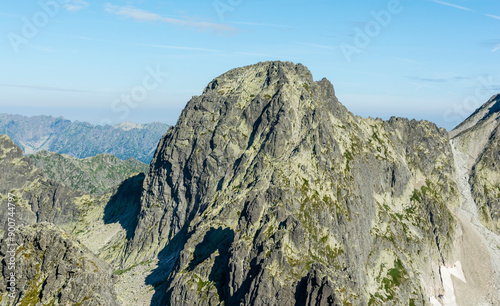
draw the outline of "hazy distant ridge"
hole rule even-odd
[[[145,163],[150,163],[158,142],[168,129],[169,125],[157,122],[146,124],[123,123],[115,126],[106,125],[106,126],[93,125],[87,122],[71,121],[61,117],[44,116],[46,115],[29,117],[18,115],[0,114],[0,134],[5,134],[11,137],[14,142],[22,148],[25,154],[31,154],[43,150],[65,154],[80,158],[90,157],[102,153],[109,153],[121,159],[135,158]]]

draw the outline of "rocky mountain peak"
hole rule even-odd
[[[463,122],[450,132],[450,137],[453,138],[459,134],[469,129],[482,124],[487,124],[493,121],[496,123],[500,120],[500,93],[492,97],[465,120]]]
[[[287,62],[265,62],[254,65],[234,69],[216,78],[208,84],[201,96],[194,97],[185,107],[175,127],[169,130],[160,142],[158,149],[152,162],[153,168],[146,180],[155,191],[147,191],[147,196],[158,193],[160,187],[161,195],[156,195],[154,201],[160,207],[173,205],[175,212],[173,217],[160,226],[169,231],[162,236],[148,235],[138,240],[163,239],[163,244],[178,233],[192,216],[208,205],[209,200],[216,192],[237,184],[241,179],[250,163],[260,160],[259,169],[263,168],[265,159],[287,158],[312,130],[321,129],[322,122],[329,125],[334,121],[343,121],[347,115],[352,121],[352,115],[340,104],[335,96],[332,84],[325,79],[314,83],[311,73],[304,65]],[[154,213],[148,210],[148,214],[163,214],[163,208]],[[148,207],[153,204],[148,201],[144,203]]]
[[[17,157],[21,157],[23,156],[23,152],[12,140],[9,136],[5,135],[0,135],[0,144],[1,152],[3,156],[3,158],[8,157],[12,158]]]
[[[284,84],[286,82],[306,83],[311,84],[313,83],[312,74],[306,67],[301,64],[295,64],[290,62],[272,61],[262,62],[252,65],[233,69],[216,78],[211,82],[209,83],[204,92],[205,93],[210,90],[222,90],[229,87],[236,88],[246,88],[247,90],[258,89],[262,89],[271,86]]]
[[[486,148],[490,147],[492,140],[500,136],[500,93],[491,98],[474,112],[471,116],[449,133],[450,137],[453,141],[457,149],[466,154],[468,158],[466,162],[468,171],[472,170],[473,165],[477,162],[477,160]]]
[[[243,109],[251,104],[260,103],[260,100],[270,100],[278,94],[285,92],[290,95],[295,95],[297,99],[290,99],[290,102],[306,101],[305,96],[311,94],[314,90],[314,86],[319,86],[326,92],[328,96],[335,97],[333,86],[330,82],[325,79],[319,82],[314,82],[311,73],[306,67],[301,64],[296,64],[289,62],[271,61],[273,62],[262,62],[257,64],[234,69],[214,79],[204,90],[203,95],[220,95],[222,99],[218,101],[231,100],[237,102],[239,108]],[[316,99],[310,102],[319,103],[323,101]],[[301,105],[293,105],[297,108]]]
[[[315,82],[306,67],[287,62],[266,62],[232,70],[211,81],[200,96],[195,96],[188,102],[177,123],[161,140],[144,183],[140,213],[134,235],[128,244],[124,267],[158,257],[158,267],[150,278],[152,282],[164,284],[156,288],[157,298],[163,304],[285,304],[289,305],[312,299],[322,290],[327,303],[357,303],[361,300],[387,301],[389,297],[377,293],[384,285],[362,273],[367,262],[373,263],[368,269],[375,275],[390,273],[387,269],[397,269],[403,277],[407,270],[418,269],[431,280],[425,286],[438,281],[436,271],[416,257],[411,262],[397,250],[412,248],[413,254],[420,250],[436,264],[445,261],[447,242],[453,234],[454,221],[445,203],[455,203],[452,161],[447,133],[430,123],[395,119],[388,121],[356,118],[337,100],[332,84],[325,79]],[[402,303],[422,301],[422,296],[409,293],[423,284],[408,281],[403,286],[397,281],[398,290],[389,288],[388,295]],[[191,283],[199,283],[197,291]]]

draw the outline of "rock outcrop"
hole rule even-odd
[[[470,183],[473,197],[477,206],[479,218],[484,225],[489,229],[500,235],[500,120],[500,95],[496,95],[476,111],[467,119],[453,130],[450,135],[458,150],[467,156],[466,161],[466,169],[468,173]]]
[[[481,220],[486,227],[500,235],[500,123],[491,135],[489,142],[480,156],[477,163],[473,167],[470,181],[473,188],[472,192],[479,211]]]
[[[8,216],[14,218],[15,229],[19,229],[20,245],[25,244],[17,249],[18,262],[23,262],[18,270],[27,282],[31,276],[44,277],[47,284],[29,285],[29,293],[26,297],[26,287],[19,287],[17,291],[24,295],[11,299],[4,295],[8,293],[0,289],[3,297],[2,305],[13,305],[14,301],[34,301],[40,298],[39,305],[49,305],[53,303],[63,305],[79,305],[113,305],[114,298],[108,301],[109,295],[93,297],[87,292],[92,287],[86,287],[86,283],[92,286],[104,284],[103,290],[114,289],[113,284],[120,285],[127,281],[120,277],[111,277],[109,270],[119,270],[119,266],[113,264],[121,260],[127,240],[133,234],[139,207],[139,202],[144,174],[140,174],[128,178],[109,191],[101,195],[94,195],[70,188],[62,184],[47,178],[42,169],[34,167],[33,159],[23,155],[22,151],[7,135],[0,135],[0,170],[3,174],[0,178],[0,220],[4,221],[0,229],[0,237],[7,237]],[[74,265],[73,246],[77,246],[95,264],[92,253],[107,261],[106,265],[98,264],[99,272],[96,278],[82,272],[73,283],[74,278],[59,278],[61,268]],[[30,243],[35,245],[26,252],[41,254],[54,252],[61,257],[51,263],[40,266],[43,257],[33,257],[26,253],[19,255]],[[8,210],[8,194],[13,194],[15,207],[12,211]],[[7,273],[7,261],[1,261],[2,273]],[[35,305],[35,303],[22,302],[21,305]],[[28,236],[29,232],[36,232],[36,236]],[[2,247],[6,247],[5,240],[1,240]],[[75,271],[68,271],[71,277]],[[65,252],[64,247],[72,247]],[[64,290],[63,296],[57,295]],[[77,261],[77,265],[84,264]],[[37,282],[43,279],[38,277]],[[101,290],[95,293],[100,295]]]
[[[458,292],[463,296],[462,303],[467,304],[476,303],[480,304],[495,305],[500,303],[500,199],[500,95],[496,95],[476,111],[467,119],[450,133],[451,140],[458,175],[457,180],[462,196],[463,201],[457,212],[457,217],[463,225],[460,241],[455,247],[462,257],[468,258],[464,265],[464,271],[468,280],[476,278],[475,290],[469,291],[472,286]]]
[[[33,161],[29,158],[24,156],[22,151],[7,135],[0,135],[0,170],[2,174],[0,178],[0,216],[2,220],[6,220],[7,206],[7,199],[8,193],[15,194],[17,201],[17,219],[18,225],[27,225],[45,221],[60,225],[76,221],[80,213],[80,204],[84,203],[87,199],[81,191],[74,190],[56,182],[46,178],[43,171],[34,167]],[[0,230],[4,229],[3,224]]]
[[[113,284],[113,276],[111,268],[108,264],[95,256],[91,252],[53,224],[44,222],[31,226],[21,227],[17,233],[16,242],[19,245],[15,253],[16,261],[15,272],[16,276],[15,297],[11,298],[5,295],[8,291],[7,286],[11,271],[6,268],[7,243],[4,239],[0,239],[0,260],[3,268],[0,277],[0,285],[1,299],[5,299],[8,305],[117,305]]]
[[[137,228],[127,248],[126,264],[158,257],[158,275],[168,275],[162,279],[155,278],[157,300],[170,305],[208,305],[227,304],[290,305],[303,302],[313,305],[374,303],[421,304],[428,302],[430,296],[438,296],[440,287],[439,266],[453,263],[450,254],[457,224],[451,212],[460,202],[454,171],[453,156],[446,131],[429,122],[394,118],[388,121],[354,117],[335,97],[333,86],[325,79],[315,82],[305,66],[279,62],[267,62],[233,70],[213,80],[199,97],[194,97],[187,105],[175,126],[161,140],[146,179]]]

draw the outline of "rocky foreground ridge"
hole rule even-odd
[[[495,258],[498,234],[494,232],[495,198],[490,191],[496,186],[490,172],[498,175],[496,137],[489,137],[472,163],[465,156],[472,147],[465,139],[486,120],[479,120],[451,137],[431,122],[394,118],[387,121],[354,116],[336,98],[333,86],[325,79],[315,82],[306,67],[287,62],[267,62],[232,70],[210,82],[201,96],[193,97],[182,113],[176,125],[163,136],[146,175],[129,178],[113,191],[99,196],[71,190],[65,198],[74,218],[29,218],[35,200],[26,199],[26,227],[45,221],[56,223],[87,252],[92,252],[104,261],[95,278],[106,277],[108,269],[114,269],[113,288],[105,293],[110,302],[126,305],[348,305],[428,305],[484,303],[494,305],[499,303],[499,268]],[[24,164],[9,156],[14,148],[3,139],[4,157],[0,162],[14,174]],[[20,284],[18,300],[11,301],[4,295],[1,304],[15,303],[27,295],[28,289]],[[57,288],[41,286],[37,296],[53,296]],[[473,214],[475,207],[488,207],[488,218]],[[47,209],[65,216],[64,209],[48,201]],[[498,109],[489,106],[486,117],[498,117]],[[490,185],[482,189],[478,187],[485,179]],[[19,174],[28,182],[38,179]],[[24,187],[16,187],[22,199]],[[76,280],[87,277],[79,274]]]

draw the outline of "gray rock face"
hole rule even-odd
[[[491,136],[489,142],[472,171],[470,182],[473,189],[472,193],[479,210],[481,221],[491,230],[500,235],[500,123]]]
[[[460,134],[468,130],[472,129],[488,122],[492,120],[497,120],[500,112],[500,94],[497,94],[479,108],[465,120],[450,132],[450,138],[454,138]]]
[[[200,97],[194,97],[187,105],[177,123],[162,139],[145,180],[138,225],[128,247],[127,264],[159,257],[159,268],[155,276],[156,292],[155,300],[172,305],[216,305],[223,302],[227,305],[291,305],[303,302],[310,305],[383,303],[406,304],[423,304],[433,295],[437,296],[440,284],[439,265],[448,264],[456,223],[450,210],[459,203],[452,156],[447,132],[428,122],[394,118],[388,121],[356,118],[338,102],[332,85],[325,79],[315,82],[305,66],[279,62],[268,62],[232,70],[212,81]]]
[[[35,168],[31,159],[24,156],[22,151],[7,135],[0,135],[0,170],[3,174],[0,178],[0,197],[1,201],[0,206],[1,209],[0,214],[2,220],[6,220],[7,206],[7,196],[9,192],[16,195],[17,205],[17,221],[19,225],[26,225],[44,221],[60,225],[74,221],[78,218],[80,211],[77,206],[78,202],[83,201],[83,193],[69,188],[46,178],[41,170]]]
[[[21,227],[17,233],[17,242],[19,246],[16,252],[16,267],[15,272],[17,278],[15,299],[3,295],[2,305],[117,305],[114,291],[112,270],[108,264],[98,258],[68,235],[51,224],[43,222],[32,226]],[[2,238],[0,242],[0,259],[3,268],[0,277],[0,292],[7,292],[7,280],[10,276],[10,272],[5,264],[7,249],[6,241]]]
[[[465,121],[449,133],[459,150],[468,156],[467,167],[470,177],[469,183],[472,189],[472,195],[477,206],[479,219],[487,228],[500,235],[500,120],[500,95],[496,95],[476,111]]]
[[[65,154],[78,158],[90,157],[102,153],[108,153],[124,160],[133,157],[145,163],[150,163],[160,137],[168,130],[169,125],[157,122],[144,125],[125,123],[115,126],[95,126],[86,122],[72,122],[61,117],[41,116],[26,117],[18,115],[0,114],[0,134],[5,134],[12,138],[14,142],[20,146],[27,155],[43,150]]]
[[[73,189],[46,178],[42,170],[34,167],[33,159],[24,156],[22,151],[7,135],[0,135],[0,169],[3,174],[0,178],[0,204],[2,224],[0,230],[0,237],[7,233],[8,193],[15,194],[15,222],[20,231],[16,256],[19,266],[16,270],[21,276],[15,300],[9,299],[6,295],[5,286],[6,282],[2,281],[4,287],[0,287],[0,298],[2,305],[14,305],[17,300],[23,305],[116,305],[113,286],[115,279],[112,275],[112,267],[102,260],[112,263],[120,262],[125,242],[133,233],[137,219],[139,198],[141,193],[144,173],[129,178],[103,195],[96,196]],[[4,258],[6,254],[6,242],[2,238],[0,242],[3,248],[0,252],[1,271],[7,278],[8,266]],[[80,239],[102,259],[99,259],[80,243]]]

